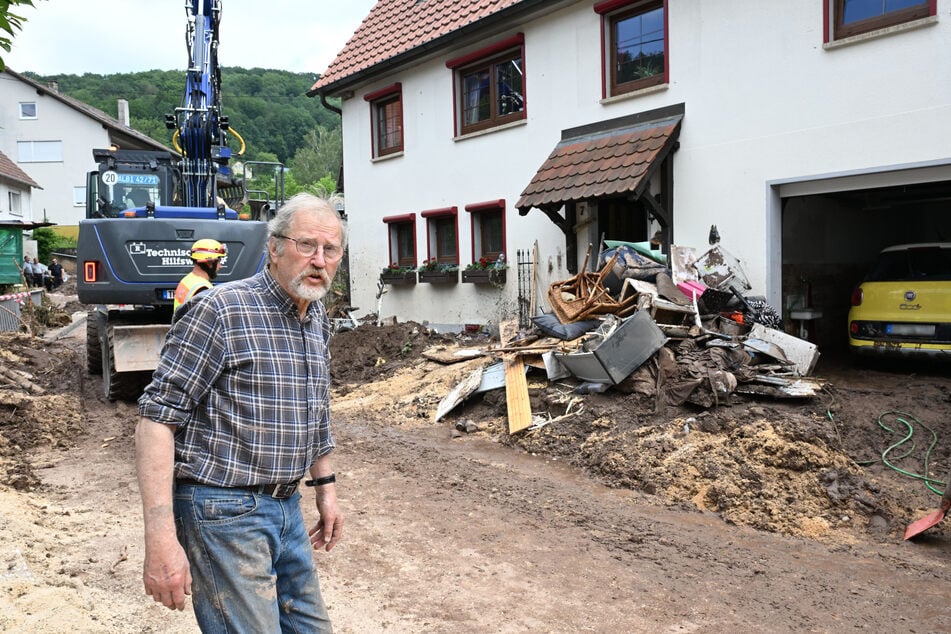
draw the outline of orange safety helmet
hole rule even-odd
[[[220,259],[226,256],[227,252],[225,246],[213,239],[200,239],[193,244],[191,248],[191,259],[197,262],[201,262]]]

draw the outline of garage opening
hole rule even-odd
[[[907,243],[951,241],[951,166],[930,166],[926,168],[883,172],[779,185],[781,225],[781,293],[783,314],[796,330],[818,345],[824,357],[843,360],[848,353],[847,324],[851,292],[862,280],[878,252],[888,246]]]

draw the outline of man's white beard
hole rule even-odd
[[[321,300],[327,293],[331,284],[331,280],[327,275],[326,270],[319,270],[319,274],[325,285],[318,288],[313,287],[304,284],[304,279],[308,277],[316,271],[308,270],[301,273],[292,280],[289,286],[292,293],[301,299],[312,302]]]

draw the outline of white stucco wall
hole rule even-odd
[[[425,221],[417,216],[423,210],[458,205],[461,264],[471,262],[468,203],[504,198],[507,204],[507,250],[530,249],[537,238],[541,250],[542,290],[553,280],[565,278],[563,235],[538,209],[520,218],[513,204],[559,139],[561,130],[684,102],[686,111],[674,164],[674,226],[676,243],[705,249],[710,224],[717,224],[725,248],[741,259],[755,291],[776,300],[779,260],[775,192],[768,183],[807,180],[828,174],[882,170],[924,162],[951,164],[951,76],[945,67],[951,32],[951,0],[938,0],[938,18],[923,26],[845,45],[823,47],[821,3],[765,3],[760,0],[732,0],[728,2],[670,2],[668,53],[670,83],[666,89],[621,99],[601,101],[600,19],[588,1],[512,28],[468,48],[445,51],[435,59],[391,74],[361,88],[343,106],[347,209],[352,223],[351,264],[354,304],[369,312],[375,310],[376,278],[387,259],[384,216],[416,212],[419,259],[426,258]],[[444,61],[519,32],[525,33],[527,123],[469,139],[453,140],[452,75]],[[501,305],[514,305],[516,288],[514,268],[504,291],[477,289],[468,284],[435,289],[425,284],[389,292],[383,300],[383,315],[440,323],[495,323]],[[400,157],[375,162],[371,160],[370,108],[362,95],[395,82],[402,82],[405,153]]]
[[[33,221],[44,220],[62,225],[76,225],[85,214],[84,206],[73,205],[73,187],[84,187],[87,172],[95,167],[91,151],[92,147],[107,147],[110,141],[108,133],[101,124],[49,96],[39,95],[35,89],[9,75],[0,73],[0,149],[34,179],[43,188],[33,190],[32,203]],[[21,141],[62,141],[62,161],[20,163],[18,159],[17,143]],[[19,119],[19,102],[35,102],[38,118],[29,120]]]
[[[31,211],[31,188],[23,184],[12,182],[0,176],[0,222],[29,222],[33,219]],[[14,192],[20,194],[20,214],[11,213],[9,209],[9,192]]]

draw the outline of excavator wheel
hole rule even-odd
[[[112,341],[107,335],[101,339],[101,356],[103,363],[102,371],[103,383],[103,394],[108,401],[122,401],[133,402],[137,400],[151,376],[151,372],[115,372],[115,362]]]
[[[96,311],[88,311],[86,319],[86,364],[88,373],[94,375],[102,375],[102,356],[101,343],[99,339],[99,324]]]

